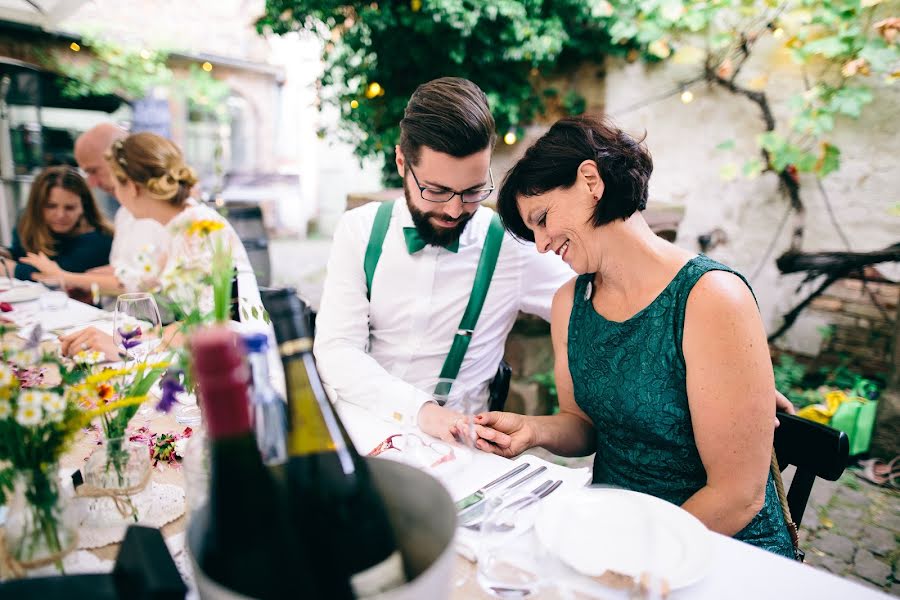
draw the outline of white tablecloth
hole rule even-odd
[[[710,531],[712,561],[707,575],[700,582],[673,592],[669,597],[675,600],[687,599],[708,600],[773,598],[854,600],[884,598],[890,596],[803,564]],[[360,407],[339,401],[337,405],[339,414],[359,451],[364,455],[389,435],[409,431],[398,425],[383,421]],[[464,497],[511,468],[514,461],[490,454],[478,452],[466,468],[442,480],[454,500]],[[563,479],[562,490],[585,485],[591,479],[584,469],[570,469],[557,465],[549,465],[546,478]],[[597,587],[598,597],[611,599],[626,598],[624,593]],[[535,462],[535,457],[524,455],[515,460]],[[556,494],[547,497],[543,502],[552,502]],[[527,543],[538,543],[533,539]],[[455,593],[454,597],[465,597]]]

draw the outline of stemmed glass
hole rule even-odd
[[[540,547],[535,548],[523,543],[521,537],[531,529],[535,520],[540,497],[532,492],[493,495],[483,501],[487,503],[481,526],[477,551],[477,580],[482,589],[490,595],[499,598],[524,598],[534,593],[542,584],[546,556]]]
[[[152,294],[148,293],[129,293],[118,296],[115,307],[113,336],[114,342],[124,358],[126,365],[133,361],[143,361],[160,346],[162,332],[161,321],[158,306]],[[145,415],[152,413],[153,409],[146,403],[139,409],[138,414]]]

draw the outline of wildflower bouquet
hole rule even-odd
[[[0,462],[4,465],[0,472],[0,503],[4,503],[11,492],[15,491],[7,523],[5,541],[14,572],[55,563],[61,571],[63,555],[75,546],[76,532],[64,522],[59,485],[58,461],[84,423],[84,415],[78,404],[66,392],[66,383],[81,376],[76,370],[60,369],[60,380],[53,384],[46,384],[51,378],[42,376],[60,361],[57,357],[41,351],[39,347],[41,332],[39,327],[24,344],[8,335],[15,329],[7,325],[0,325]]]

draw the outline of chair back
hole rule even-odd
[[[788,465],[793,465],[797,468],[786,498],[793,521],[799,526],[801,522],[816,476],[833,482],[840,477],[848,463],[849,451],[849,439],[845,433],[824,425],[785,413],[777,413],[780,425],[775,431],[774,438],[775,453],[781,470]]]
[[[265,227],[261,208],[259,204],[250,202],[238,202],[230,201],[225,206],[224,215],[237,234],[245,249],[259,286],[269,286],[271,282],[271,264],[268,249],[268,234]]]
[[[287,292],[292,293],[296,295],[296,290],[290,287],[284,288],[269,288],[260,286],[259,289],[261,301],[265,310],[271,314],[271,306],[270,301],[275,297],[282,295]],[[307,303],[300,298],[300,303],[305,314],[311,332],[315,333],[315,325],[316,313],[311,309]]]

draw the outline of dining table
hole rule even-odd
[[[702,578],[688,586],[673,590],[668,597],[675,600],[688,599],[704,600],[774,598],[857,600],[887,598],[887,594],[711,531],[704,530],[709,560]],[[590,484],[591,474],[587,468],[571,468],[529,453],[510,459],[468,448],[458,450],[464,457],[458,467],[430,473],[441,482],[454,502],[461,500],[518,464],[547,467],[535,484],[543,480],[561,481],[560,489],[540,502],[559,502],[569,494],[578,492]],[[185,542],[186,515],[190,513],[190,493],[186,499],[183,490],[190,487],[182,463],[161,463],[152,468],[151,483],[177,497],[170,515],[157,515],[162,535],[189,590],[188,597],[197,597]],[[42,326],[46,342],[52,344],[58,335],[91,325],[112,331],[112,313],[70,299],[62,310],[41,310],[39,297],[13,303],[13,310],[1,316],[20,325],[24,334],[37,323]],[[427,441],[436,441],[416,428],[383,420],[363,407],[334,399],[335,406],[357,450],[366,455],[391,435],[412,433]],[[477,582],[477,536],[459,527],[453,543],[457,554],[452,580],[448,582],[450,599],[492,598]],[[576,576],[569,580],[564,576],[555,581],[545,581],[529,598],[628,598],[628,592],[611,588],[579,588]],[[120,543],[113,542],[101,546],[80,548],[67,557],[67,572],[105,572],[113,568]],[[64,482],[70,481],[72,473],[81,468],[99,442],[97,432],[86,428],[60,461]],[[176,422],[172,415],[151,412],[134,416],[128,431],[146,436],[155,433],[185,434],[185,426]],[[184,454],[197,450],[197,445],[179,444],[179,450]],[[202,430],[202,423],[189,432],[196,437]],[[539,540],[531,539],[522,543],[540,544]],[[181,489],[180,495],[170,492]]]

